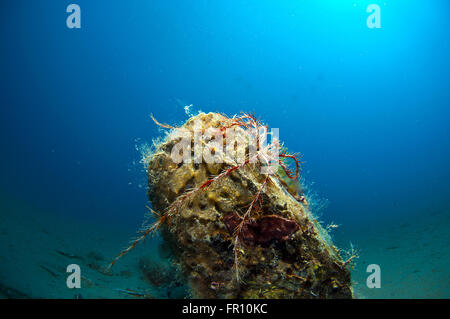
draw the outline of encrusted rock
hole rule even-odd
[[[192,162],[175,163],[170,152],[181,138],[173,132],[181,129],[175,127],[148,157],[149,200],[165,220],[159,225],[163,235],[190,284],[192,296],[203,298],[352,298],[352,292],[349,271],[325,231],[310,212],[304,193],[292,194],[292,189],[286,190],[285,175],[278,173],[268,177],[261,172],[261,164],[238,165],[225,159],[222,163],[196,163]],[[194,123],[199,123],[203,132],[209,128],[216,128],[225,133],[225,128],[237,127],[232,150],[236,152],[246,145],[242,141],[249,128],[236,120],[217,113],[201,113],[186,122],[181,128],[194,134]],[[202,146],[207,148],[209,142],[202,140]],[[194,136],[190,144],[194,145]],[[235,276],[239,272],[239,281]]]

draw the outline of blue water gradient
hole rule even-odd
[[[182,106],[189,104],[204,111],[218,111],[231,115],[242,111],[253,112],[270,125],[280,129],[280,137],[291,151],[303,153],[303,175],[317,193],[330,202],[320,218],[326,223],[332,221],[342,225],[339,231],[345,243],[359,227],[381,227],[430,215],[438,211],[448,217],[450,188],[450,72],[449,57],[450,3],[444,0],[420,1],[387,0],[383,1],[316,1],[202,1],[96,1],[76,0],[82,11],[82,29],[67,29],[66,22],[68,1],[4,1],[0,6],[0,103],[1,107],[0,126],[0,191],[4,197],[72,218],[105,225],[123,225],[132,229],[142,221],[146,202],[146,177],[139,162],[140,155],[136,148],[162,134],[149,117],[150,112],[162,122],[178,124],[187,118]],[[381,29],[368,29],[366,6],[376,2],[381,8]],[[442,234],[444,240],[435,242],[448,252],[448,235]]]

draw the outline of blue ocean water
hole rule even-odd
[[[68,1],[5,1],[0,4],[0,105],[0,176],[1,220],[0,287],[13,288],[26,296],[71,298],[77,293],[65,287],[65,265],[72,258],[109,261],[120,251],[142,222],[146,203],[146,176],[140,161],[139,148],[162,134],[149,117],[151,113],[162,122],[178,124],[188,119],[183,106],[192,104],[195,110],[221,112],[231,115],[244,111],[254,113],[272,127],[279,128],[281,139],[290,150],[303,154],[303,176],[317,196],[329,204],[319,215],[324,224],[333,222],[341,226],[332,235],[339,247],[348,247],[351,242],[361,253],[353,272],[357,297],[398,298],[450,298],[449,246],[450,206],[450,92],[449,38],[450,4],[446,0],[419,1],[388,0],[384,1],[288,1],[75,1],[81,9],[81,29],[69,29],[66,24]],[[120,266],[123,274],[116,282],[97,285],[94,272],[86,275],[83,297],[115,297],[118,289],[148,289],[133,276],[133,268],[142,254],[156,255],[157,239],[141,247]],[[369,289],[365,283],[368,264],[379,264],[382,271],[382,288]],[[366,7],[371,4],[379,4],[381,28],[368,28]],[[172,297],[158,288],[158,297]]]

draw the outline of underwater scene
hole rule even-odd
[[[446,299],[450,297],[450,36],[450,3],[446,1],[366,0],[204,1],[173,0],[97,1],[76,0],[70,1],[3,1],[0,5],[0,106],[0,299]]]

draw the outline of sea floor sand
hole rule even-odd
[[[353,227],[346,227],[350,230],[344,234],[336,234],[335,242],[341,247],[346,247],[350,241],[355,245],[360,252],[360,256],[352,273],[355,296],[361,298],[450,298],[450,233],[448,229],[450,222],[450,212],[445,211],[413,216],[409,218],[400,218],[385,220],[375,223]],[[367,278],[371,273],[366,271],[369,264],[376,264],[380,266],[381,277],[381,288],[368,288],[366,282]]]
[[[145,258],[163,263],[156,254],[158,240],[146,243],[119,261],[114,267],[110,275],[106,275],[101,271],[127,244],[137,231],[129,226],[121,228],[117,225],[91,223],[73,218],[69,218],[33,210],[34,208],[19,204],[8,205],[2,202],[0,220],[0,298],[136,298],[122,291],[127,289],[161,298],[168,297],[165,291],[159,287],[152,286],[144,278],[139,261]],[[65,270],[69,264],[78,264],[81,269],[81,289],[67,289],[66,281],[68,274]]]
[[[129,289],[159,298],[182,297],[179,292],[174,294],[166,287],[153,285],[144,278],[140,261],[144,258],[167,264],[158,254],[159,239],[145,243],[119,261],[114,268],[111,275],[105,275],[101,270],[128,242],[135,232],[131,226],[109,225],[43,212],[32,207],[3,200],[0,205],[0,298],[137,298],[123,291]],[[354,285],[355,296],[359,298],[450,298],[450,239],[448,229],[450,222],[448,211],[428,216],[423,216],[422,220],[394,221],[376,225],[358,225],[358,227],[346,227],[345,236],[338,231],[334,237],[338,246],[346,245],[351,241],[360,251],[360,257],[352,274]],[[66,285],[67,275],[66,266],[73,263],[80,265],[82,278],[80,289],[69,289]],[[369,274],[365,271],[368,264],[378,264],[381,268],[381,289],[367,289],[366,279]]]

